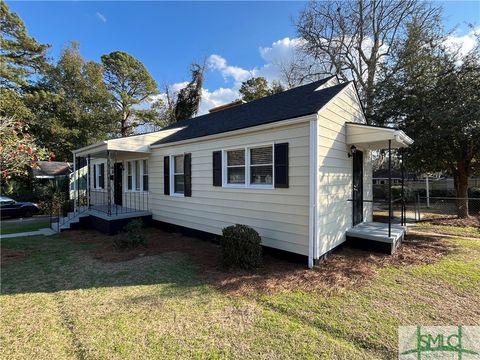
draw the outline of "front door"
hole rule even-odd
[[[363,152],[358,150],[357,149],[353,156],[353,193],[352,197],[353,201],[353,225],[363,222]]]
[[[122,183],[122,163],[115,163],[114,168],[114,203],[121,206],[122,204],[122,194],[123,190]]]

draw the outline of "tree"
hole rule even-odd
[[[6,3],[2,1],[0,4],[0,116],[7,118],[13,117],[28,123],[34,119],[34,115],[30,110],[25,103],[25,97],[31,90],[31,75],[43,73],[47,67],[45,56],[48,45],[39,44],[36,40],[28,35],[25,25],[19,16],[11,12]]]
[[[284,91],[283,86],[278,82],[273,82],[270,86],[267,80],[262,77],[254,77],[244,82],[243,81],[239,91],[243,100],[247,102],[268,96],[277,93]]]
[[[7,182],[11,178],[17,176],[22,176],[27,174],[30,167],[35,167],[38,160],[46,157],[46,151],[40,147],[36,145],[34,137],[28,133],[28,127],[12,117],[8,118],[0,117],[0,152],[2,155],[0,158],[0,164],[2,184]]]
[[[480,170],[480,85],[480,55],[478,41],[476,48],[464,58],[459,58],[458,54],[445,46],[445,37],[438,26],[427,30],[415,21],[409,28],[407,38],[395,55],[396,61],[391,65],[399,69],[382,90],[381,98],[378,102],[377,115],[382,121],[395,124],[414,136],[415,143],[408,149],[407,156],[408,166],[422,172],[447,171],[453,176],[458,200],[457,207],[457,215],[462,218],[468,217],[468,203],[465,199],[468,193],[468,177]]]
[[[154,95],[158,94],[158,89],[157,84],[143,64],[143,63],[127,53],[119,51],[115,51],[107,55],[103,55],[101,58],[104,68],[104,78],[108,88],[113,96],[113,103],[118,112],[117,119],[119,126],[118,132],[123,136],[131,134],[139,126],[151,119],[148,109],[138,109],[138,105],[145,104],[146,101]]]
[[[174,91],[168,84],[164,85],[164,88],[161,101],[155,104],[155,108],[158,112],[158,117],[157,124],[163,126],[167,126],[180,120],[187,119],[194,117],[198,112],[201,100],[205,65],[201,65],[193,63],[190,68],[192,80],[187,85],[178,91]]]
[[[309,68],[316,76],[337,75],[344,81],[352,80],[356,82],[366,113],[367,121],[371,121],[379,65],[385,62],[389,62],[392,51],[400,39],[405,37],[407,24],[415,17],[423,27],[429,27],[429,21],[438,15],[439,10],[420,1],[414,0],[367,0],[345,1],[337,0],[333,1],[312,2],[302,11],[296,23],[297,32],[303,40],[303,50],[317,63]]]
[[[45,54],[50,45],[39,44],[34,38],[29,36],[23,22],[19,16],[11,12],[6,4],[3,0],[0,5],[0,83],[2,88],[18,89],[29,85],[29,78],[32,74],[42,72],[46,66],[46,61]]]
[[[31,125],[31,129],[37,136],[39,143],[54,153],[57,159],[67,160],[71,158],[71,151],[77,148],[85,146],[103,139],[114,130],[112,125],[114,112],[111,103],[111,96],[104,83],[102,65],[93,61],[85,61],[81,55],[78,44],[74,42],[70,46],[63,50],[57,63],[51,66],[44,77],[39,82],[36,93],[28,97],[29,104],[34,110],[37,118]]]
[[[178,92],[174,112],[176,121],[191,118],[197,114],[201,100],[205,65],[201,66],[198,64],[192,64],[190,68],[192,79],[187,85]]]

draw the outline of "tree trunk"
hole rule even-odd
[[[455,186],[457,201],[457,216],[460,218],[468,218],[469,214],[468,205],[468,171],[464,161],[459,161],[457,164],[457,169],[454,174]]]

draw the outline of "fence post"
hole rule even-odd
[[[416,220],[419,221],[421,220],[420,205],[420,195],[421,194],[417,193],[417,206],[416,206],[418,214],[418,219],[416,216]]]
[[[429,177],[427,174],[426,179],[426,194],[427,208],[430,208],[430,196],[429,181]]]

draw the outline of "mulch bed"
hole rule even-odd
[[[30,255],[31,252],[26,250],[25,251],[21,250],[14,250],[6,248],[1,248],[1,265],[4,266],[23,259],[24,258]]]
[[[222,291],[232,294],[243,294],[257,291],[276,292],[284,290],[301,290],[310,291],[318,289],[349,288],[361,285],[375,277],[381,267],[389,265],[401,266],[433,263],[454,249],[451,245],[437,237],[417,235],[408,235],[402,245],[393,256],[363,251],[344,247],[337,250],[312,270],[307,269],[304,261],[300,262],[266,253],[262,267],[254,271],[248,271],[236,269],[226,269],[223,265],[218,244],[152,228],[146,228],[144,233],[148,240],[148,247],[122,251],[112,247],[113,236],[103,235],[95,231],[85,230],[65,232],[74,241],[95,242],[101,245],[93,251],[93,256],[100,261],[109,262],[127,261],[138,257],[156,255],[167,252],[180,252],[188,254],[201,268],[200,277],[206,283]],[[115,236],[125,236],[123,233]]]

